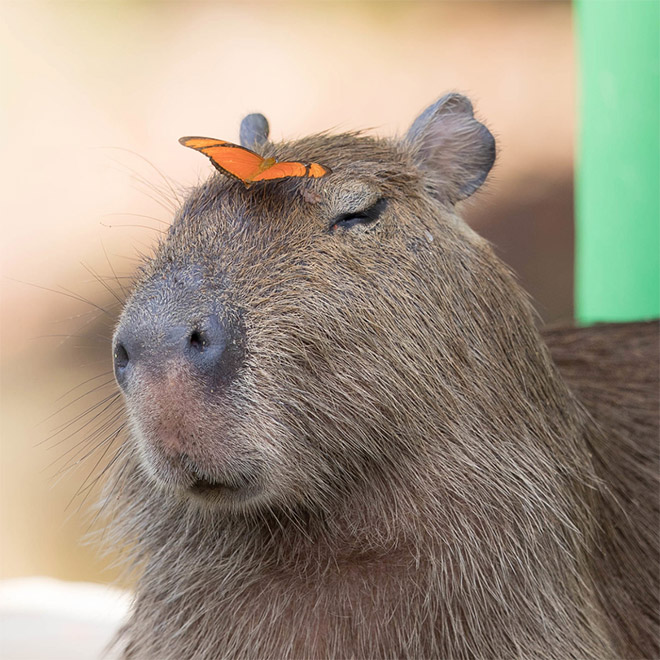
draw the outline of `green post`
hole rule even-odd
[[[602,321],[624,321],[657,317],[660,312],[660,2],[656,0],[576,0],[576,10],[580,65],[579,110],[579,135],[576,176],[576,283],[575,306],[577,320],[582,323]]]

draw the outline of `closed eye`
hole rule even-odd
[[[366,209],[351,213],[344,213],[337,216],[333,219],[330,225],[330,230],[332,231],[340,227],[346,229],[358,224],[366,225],[375,222],[386,208],[387,204],[386,198],[380,198],[372,205]]]

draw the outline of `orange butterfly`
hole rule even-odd
[[[202,137],[183,137],[179,141],[182,145],[197,150],[209,157],[213,164],[219,171],[239,179],[248,187],[253,183],[259,181],[281,179],[291,177],[301,177],[320,178],[331,172],[330,169],[316,163],[305,164],[300,162],[278,162],[273,158],[264,158],[252,151],[241,146],[226,141]]]

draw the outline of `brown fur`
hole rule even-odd
[[[406,140],[379,140],[358,135],[318,136],[276,145],[256,140],[264,156],[320,162],[334,173],[317,181],[282,181],[249,188],[218,174],[191,194],[153,260],[145,266],[120,323],[148,323],[153,300],[162,300],[182,314],[201,314],[210,299],[241,320],[245,330],[246,358],[229,386],[221,391],[205,390],[189,371],[164,368],[165,377],[141,376],[126,401],[133,432],[112,481],[116,537],[126,544],[140,576],[132,616],[119,639],[127,658],[484,658],[593,659],[658,656],[657,477],[657,325],[547,332],[544,344],[525,296],[487,244],[461,222],[452,204],[477,188],[488,158],[477,142],[485,136],[461,100],[448,121],[434,115],[430,133],[417,121]],[[186,467],[174,460],[162,434],[173,426],[189,460],[237,486],[233,493],[199,498],[185,491]],[[389,206],[376,223],[329,231],[332,217],[364,207],[382,196]],[[178,296],[176,281],[191,269],[202,277],[198,296]]]

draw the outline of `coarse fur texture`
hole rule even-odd
[[[318,162],[333,169],[324,179],[273,182],[249,188],[217,174],[191,193],[153,259],[145,265],[116,330],[115,353],[129,333],[153,347],[123,382],[132,434],[117,465],[109,492],[115,541],[125,544],[139,576],[132,616],[117,640],[127,659],[486,658],[589,659],[658,657],[658,442],[657,324],[549,331],[542,339],[526,296],[486,242],[463,224],[453,205],[479,188],[494,160],[494,142],[464,97],[449,94],[424,112],[403,140],[378,139],[357,134],[319,135],[280,145],[245,134],[264,156]],[[234,354],[214,381],[179,357],[158,348],[172,326],[190,328],[207,317],[219,318]],[[360,214],[381,201],[378,218]]]

